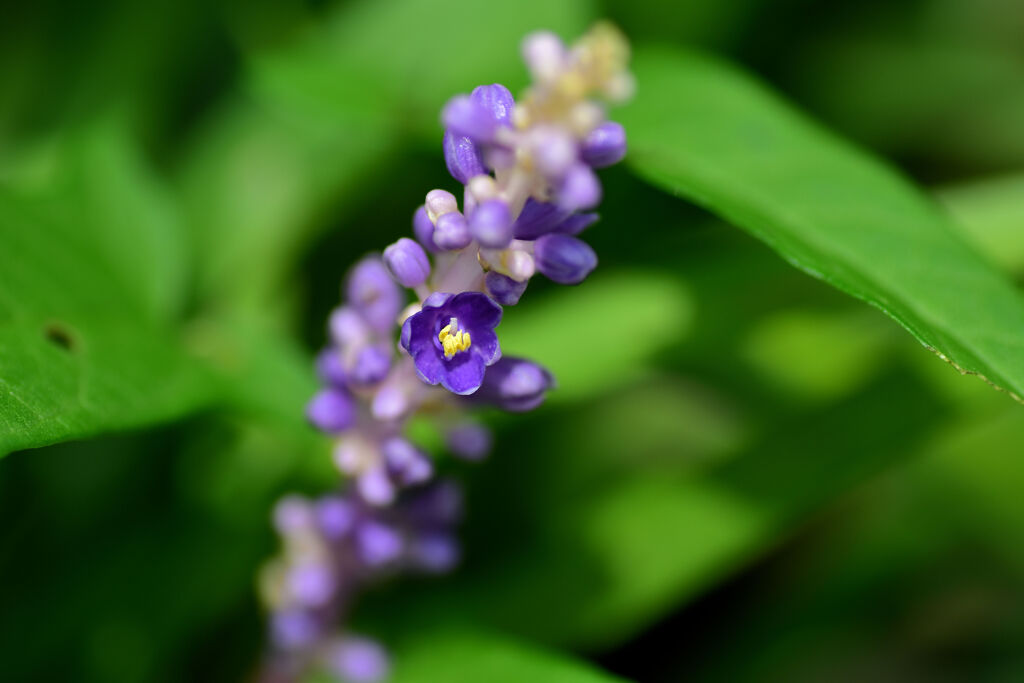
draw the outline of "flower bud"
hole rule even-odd
[[[381,421],[393,421],[401,417],[410,408],[410,398],[407,385],[396,377],[384,382],[376,391],[371,402],[370,411],[374,418]]]
[[[348,301],[358,310],[373,329],[382,333],[390,333],[396,323],[396,317],[404,304],[402,292],[392,279],[379,257],[367,257],[357,264],[350,275],[347,288]]]
[[[307,416],[310,422],[317,428],[327,433],[339,433],[345,431],[355,423],[356,417],[356,406],[351,396],[344,390],[332,387],[321,390],[315,395],[308,405],[307,410]]]
[[[434,241],[441,248],[447,250],[457,250],[468,246],[472,239],[467,222],[464,216],[458,212],[444,213],[438,218],[434,234]]]
[[[540,126],[531,132],[530,148],[533,161],[537,168],[545,177],[551,181],[561,180],[577,161],[577,143],[566,131],[554,126]]]
[[[513,227],[514,234],[516,239],[532,240],[542,235],[553,231],[570,215],[569,211],[564,210],[554,203],[544,202],[530,198],[526,202]]]
[[[456,455],[466,460],[475,461],[481,460],[490,452],[493,441],[493,435],[487,427],[473,422],[466,422],[449,430],[446,435],[446,442],[449,449]]]
[[[533,76],[540,81],[552,81],[560,75],[564,66],[567,50],[560,38],[552,32],[544,31],[539,31],[525,36],[522,45],[522,56]]]
[[[566,235],[552,234],[539,238],[534,244],[534,257],[537,269],[551,280],[561,284],[577,284],[583,281],[597,265],[597,256],[591,247],[577,238]]]
[[[347,374],[352,385],[356,387],[364,387],[376,384],[385,379],[391,367],[392,355],[391,348],[385,344],[378,344],[364,347],[360,350]]]
[[[449,213],[458,211],[458,206],[456,197],[452,194],[444,190],[436,189],[427,193],[425,202],[425,206],[429,219],[436,225],[438,218],[442,215]]]
[[[341,355],[338,349],[332,345],[318,352],[315,362],[315,366],[317,375],[324,383],[338,387],[345,386],[346,378]]]
[[[307,560],[293,567],[288,571],[287,578],[288,591],[298,603],[308,607],[315,608],[325,605],[331,598],[335,589],[334,576],[329,567],[315,561]]]
[[[515,305],[527,288],[528,280],[518,281],[495,271],[489,271],[485,277],[485,282],[488,292],[493,299],[502,305]]]
[[[443,149],[446,165],[449,172],[455,179],[464,185],[473,177],[487,172],[483,162],[482,154],[476,144],[468,137],[457,135],[450,131],[446,131],[443,140]]]
[[[296,495],[288,495],[279,500],[275,506],[273,512],[274,527],[280,535],[287,536],[308,530],[314,523],[313,514],[309,502],[303,497]]]
[[[567,211],[575,211],[593,208],[601,201],[602,192],[601,187],[596,175],[590,167],[583,163],[578,163],[568,170],[558,190],[558,206]]]
[[[335,309],[331,312],[328,322],[328,329],[331,338],[336,345],[342,348],[349,348],[363,344],[370,335],[369,327],[363,317],[350,307],[344,306]]]
[[[424,248],[432,253],[440,251],[433,239],[434,229],[434,224],[428,214],[425,206],[420,206],[413,215],[413,231],[416,238]]]
[[[402,550],[402,538],[395,528],[373,520],[368,520],[360,524],[356,531],[356,546],[360,559],[368,566],[375,567],[387,564],[398,558]]]
[[[458,562],[460,554],[458,542],[450,534],[433,532],[424,534],[415,540],[409,552],[419,568],[432,573],[442,573],[451,570]]]
[[[442,123],[446,130],[455,135],[467,137],[475,142],[486,143],[492,141],[498,124],[492,112],[484,105],[465,95],[459,95],[448,101],[442,112]]]
[[[470,235],[479,242],[482,246],[490,248],[505,248],[512,239],[512,220],[508,205],[500,199],[489,199],[480,203],[473,212],[469,222]]]
[[[472,400],[482,401],[494,405],[510,412],[524,412],[534,409],[543,402],[546,392],[554,386],[554,378],[545,368],[531,361],[513,357],[505,357],[487,369],[481,388],[472,396]]]
[[[404,237],[385,248],[383,256],[384,262],[392,276],[397,282],[405,287],[415,287],[426,282],[431,272],[431,266],[426,254],[422,247],[411,239]]]
[[[608,121],[593,129],[584,140],[581,155],[583,161],[594,168],[601,168],[610,166],[622,160],[626,153],[626,138],[625,131],[622,125],[616,122]]]
[[[331,540],[338,540],[349,533],[355,521],[355,510],[350,502],[340,497],[325,497],[317,503],[315,512],[319,526],[325,537]]]
[[[515,101],[511,93],[504,85],[496,84],[477,86],[472,92],[470,97],[472,101],[486,110],[497,124],[508,126],[512,124]]]
[[[595,213],[576,213],[571,215],[558,225],[554,231],[560,234],[571,235],[576,236],[599,219],[599,214]]]
[[[315,642],[320,635],[320,628],[316,619],[309,612],[299,609],[290,609],[280,612],[274,613],[271,618],[271,638],[276,646],[286,650],[296,650],[307,646]]]
[[[330,645],[324,652],[324,660],[327,669],[339,679],[353,683],[376,683],[386,679],[390,672],[390,663],[384,649],[376,643],[368,639],[345,636]]]
[[[394,484],[382,464],[376,464],[363,471],[356,480],[356,486],[361,497],[368,503],[375,506],[384,506],[389,505],[394,501],[396,493]]]
[[[382,444],[382,451],[388,472],[391,477],[403,485],[410,486],[427,481],[433,475],[433,464],[424,452],[402,437],[391,437]]]

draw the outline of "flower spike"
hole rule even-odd
[[[344,284],[344,301],[328,320],[328,346],[317,356],[316,369],[323,386],[306,408],[312,426],[334,439],[333,460],[345,481],[340,492],[314,500],[291,495],[278,502],[273,519],[283,547],[281,555],[267,564],[260,577],[261,594],[270,614],[265,681],[297,680],[313,669],[328,670],[345,680],[371,683],[387,676],[391,666],[383,647],[341,627],[354,598],[368,585],[401,572],[441,573],[454,567],[460,553],[454,529],[461,513],[461,493],[454,483],[436,478],[433,457],[410,440],[405,427],[414,415],[437,421],[452,454],[471,462],[485,458],[493,440],[488,429],[470,416],[484,406],[517,413],[537,408],[556,384],[551,372],[532,360],[502,356],[499,327],[506,306],[518,305],[531,278],[538,272],[558,284],[579,284],[597,267],[597,254],[578,236],[596,221],[602,189],[595,170],[620,162],[627,150],[624,127],[605,118],[605,105],[628,98],[633,88],[626,41],[614,27],[601,23],[571,46],[549,31],[530,34],[522,42],[522,54],[534,82],[518,100],[501,84],[487,84],[451,99],[442,110],[442,153],[447,170],[462,187],[462,208],[455,193],[432,189],[412,215],[412,239],[404,237],[353,266]]]

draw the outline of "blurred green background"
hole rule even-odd
[[[39,311],[48,348],[1,364],[0,388],[34,381],[55,416],[35,442],[23,435],[29,417],[10,406],[0,441],[9,449],[76,440],[11,454],[0,465],[0,679],[15,681],[245,681],[260,656],[263,628],[254,588],[254,570],[275,549],[268,509],[283,491],[321,492],[335,485],[326,443],[303,424],[302,407],[315,386],[310,364],[348,264],[409,232],[411,212],[430,188],[455,189],[441,159],[438,109],[448,97],[485,81],[524,86],[517,41],[527,31],[548,27],[571,39],[600,16],[616,21],[634,44],[677,43],[719,54],[758,76],[825,125],[900,167],[944,205],[976,248],[1020,283],[1024,268],[1024,4],[1019,0],[730,0],[483,3],[415,0],[31,3],[6,8],[0,27],[0,218],[8,284],[54,282],[1,295],[23,304],[1,327]],[[602,266],[581,288],[557,288],[537,280],[502,325],[503,347],[551,366],[561,385],[542,409],[528,416],[488,416],[498,433],[496,453],[482,466],[444,465],[468,487],[464,565],[450,577],[382,585],[359,604],[354,622],[395,647],[399,680],[882,681],[1016,681],[1024,678],[1024,408],[977,379],[961,377],[882,314],[799,271],[747,234],[638,180],[626,165],[606,171],[602,221],[587,234]],[[65,417],[67,354],[92,353],[102,338],[88,392]],[[0,337],[0,358],[24,341],[11,324]],[[637,343],[619,344],[612,329],[642,330]]]

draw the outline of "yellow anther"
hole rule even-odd
[[[451,359],[457,352],[469,349],[471,345],[471,339],[469,333],[463,331],[458,328],[457,320],[453,318],[449,324],[439,331],[438,338],[442,345],[446,358]],[[452,332],[453,328],[457,331]]]

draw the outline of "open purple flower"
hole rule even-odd
[[[451,392],[461,395],[472,394],[480,387],[487,367],[500,359],[501,353],[495,328],[502,316],[502,308],[489,297],[481,292],[464,292],[459,294],[433,293],[424,302],[421,311],[408,318],[402,326],[401,344],[413,358],[416,370],[422,380],[433,385],[440,384]]]

